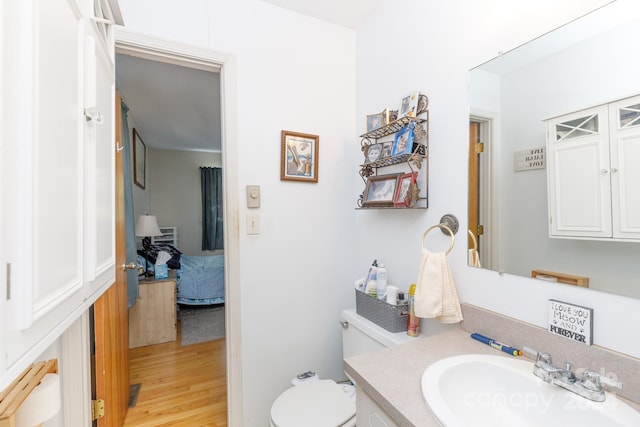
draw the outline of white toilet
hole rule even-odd
[[[355,399],[349,395],[349,387],[344,387],[331,380],[317,380],[303,383],[292,387],[283,392],[274,402],[271,409],[270,427],[351,427],[356,425],[356,412]],[[342,311],[343,332],[342,337],[344,358],[408,342],[415,338],[409,337],[406,332],[394,333],[389,332],[370,321],[356,314],[355,309]]]

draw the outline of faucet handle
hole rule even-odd
[[[622,389],[623,387],[623,383],[606,376],[600,376],[600,381],[601,383],[613,388]]]
[[[610,387],[622,389],[623,385],[622,383],[609,377],[603,376],[593,371],[585,370],[582,375],[581,380],[583,386],[588,389],[596,391],[601,391],[602,389],[601,384],[604,384]]]
[[[537,353],[536,362],[543,362],[547,364],[552,365],[552,359],[550,354],[548,353],[538,353],[540,352]]]
[[[540,353],[535,349],[525,346],[523,346],[522,351],[527,354],[532,358],[537,360],[538,356]]]

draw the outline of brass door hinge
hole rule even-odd
[[[476,154],[479,154],[484,152],[484,143],[480,142],[479,142],[475,144],[475,148]]]
[[[96,400],[92,400],[91,403],[91,411],[92,421],[96,420],[100,418],[104,417],[105,413],[104,400],[102,399],[98,399]]]
[[[484,229],[483,225],[478,224],[477,226],[477,230],[476,235],[479,236],[483,235],[484,233]]]

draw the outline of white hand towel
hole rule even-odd
[[[426,318],[435,318],[441,323],[454,323],[462,321],[463,318],[455,286],[445,253],[432,253],[423,248],[419,273],[416,285],[415,300],[414,310],[417,317]]]

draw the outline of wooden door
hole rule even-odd
[[[122,426],[127,412],[129,399],[128,333],[128,310],[126,274],[122,267],[125,263],[126,256],[124,210],[124,194],[122,152],[117,149],[122,146],[121,139],[122,132],[121,101],[120,96],[116,93],[115,108],[116,114],[114,151],[116,150],[115,172],[116,222],[116,276],[115,283],[94,303],[95,331],[96,397],[105,401],[105,415],[98,420],[98,427]]]
[[[468,226],[470,231],[479,239],[478,231],[479,219],[479,155],[477,147],[480,141],[479,132],[480,124],[476,122],[470,122],[469,127],[469,163],[468,168],[469,172],[468,197]],[[468,248],[474,248],[474,243],[470,235],[468,238]]]

